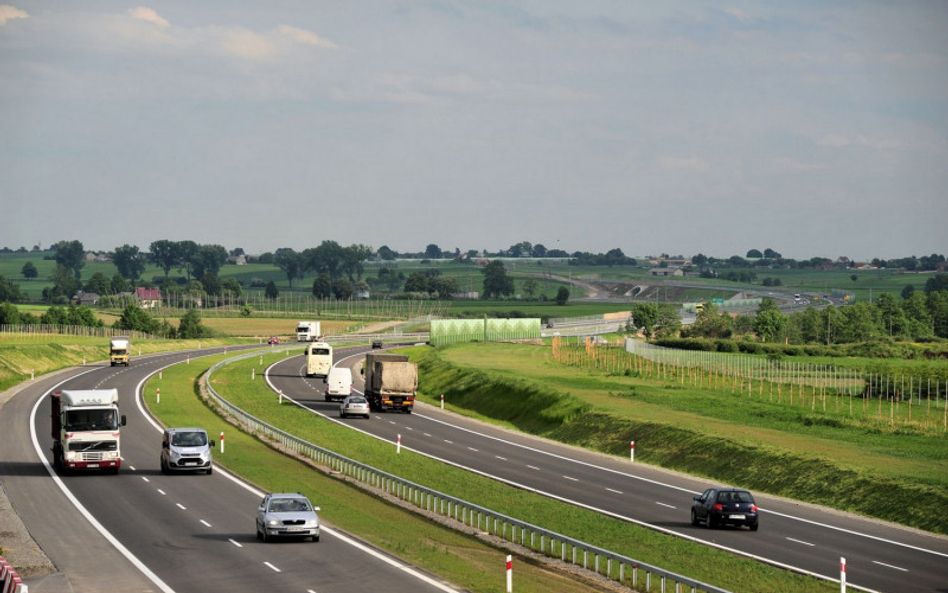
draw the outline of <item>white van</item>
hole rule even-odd
[[[332,367],[325,381],[326,385],[325,400],[330,401],[335,399],[342,400],[352,393],[352,387],[353,383],[351,370],[346,367]]]

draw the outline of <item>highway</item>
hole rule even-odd
[[[211,475],[162,475],[159,470],[160,428],[145,413],[135,397],[147,376],[186,358],[186,352],[135,358],[129,368],[92,366],[36,380],[5,403],[0,416],[0,434],[4,434],[4,445],[0,450],[0,473],[7,496],[28,530],[60,572],[29,584],[31,593],[74,591],[86,593],[145,592],[249,592],[254,591],[305,592],[445,592],[457,590],[438,579],[357,541],[331,526],[324,525],[321,541],[262,543],[255,538],[254,519],[256,508],[264,493],[219,468]],[[122,469],[117,476],[83,472],[60,476],[51,469],[49,399],[46,394],[55,389],[113,388],[119,389],[121,409],[129,421],[122,431]],[[193,357],[219,352],[207,349],[189,353]]]
[[[420,405],[413,414],[373,412],[370,419],[338,419],[338,403],[323,402],[322,379],[305,378],[303,356],[284,358],[267,371],[271,386],[328,418],[393,443],[400,433],[402,446],[471,470],[633,522],[793,570],[838,580],[841,556],[846,559],[849,588],[897,593],[948,591],[948,538],[938,536],[795,501],[756,494],[761,511],[761,526],[758,532],[728,528],[711,530],[690,525],[690,507],[693,495],[718,484],[541,439],[476,422],[431,406]],[[353,367],[358,389],[359,369],[364,352],[336,362]],[[635,558],[636,550],[615,550]]]

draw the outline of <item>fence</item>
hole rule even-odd
[[[83,337],[109,337],[126,336],[132,339],[148,339],[152,337],[148,334],[136,331],[125,330],[108,327],[98,327],[50,324],[40,324],[20,325],[2,324],[0,328],[0,337],[5,338],[15,337],[20,338],[54,335],[63,335]]]
[[[890,426],[907,426],[926,431],[948,432],[948,376],[932,375],[884,374],[803,362],[776,360],[760,357],[667,348],[628,338],[624,348],[600,348],[596,341],[587,339],[582,347],[569,346],[554,338],[553,355],[555,360],[567,364],[596,368],[610,372],[634,372],[648,378],[712,389],[724,389],[780,404],[829,413]]]
[[[205,384],[213,399],[249,431],[273,440],[290,450],[315,462],[364,485],[381,490],[426,511],[450,518],[460,523],[565,562],[570,562],[634,588],[644,587],[644,591],[651,591],[653,580],[660,584],[660,591],[664,592],[669,581],[676,591],[683,591],[682,587],[689,587],[691,592],[728,593],[726,590],[700,582],[522,521],[417,484],[314,445],[254,417],[233,405],[216,392],[211,384],[211,374],[222,365],[259,355],[252,352],[214,365],[205,377]]]

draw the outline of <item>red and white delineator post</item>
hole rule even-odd
[[[512,556],[507,554],[506,561],[506,593],[512,593]]]

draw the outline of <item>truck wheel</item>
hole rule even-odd
[[[411,414],[412,412],[412,408],[410,407],[404,409],[407,414]]]

